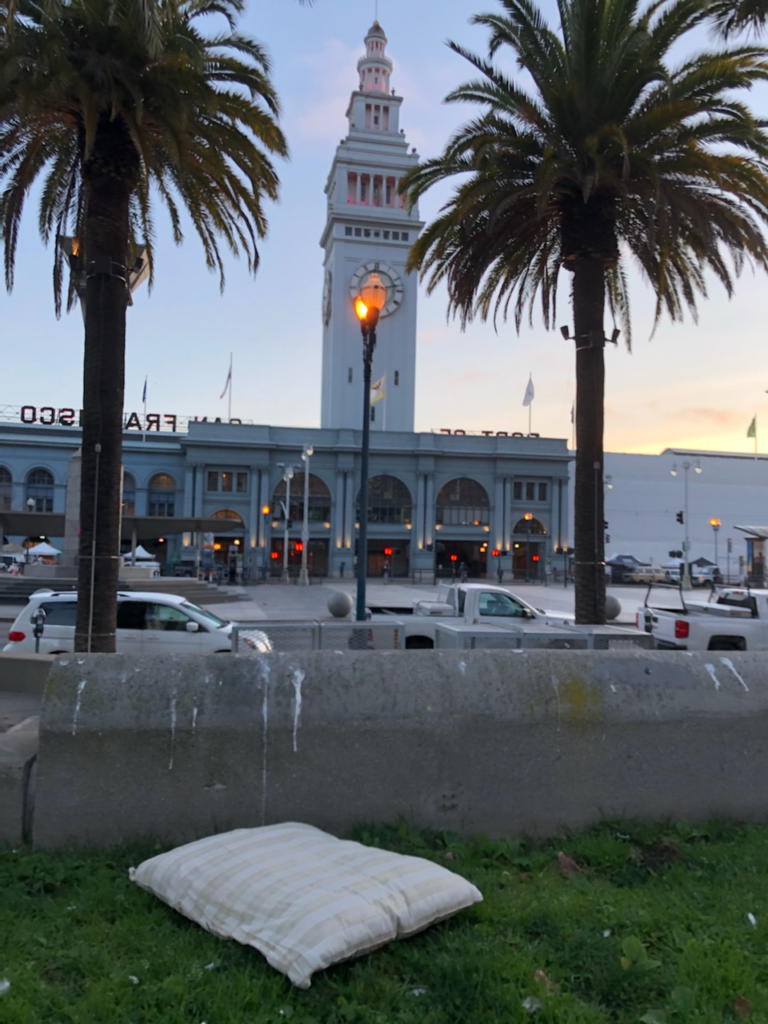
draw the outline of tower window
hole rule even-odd
[[[408,232],[402,232],[401,235],[401,240],[406,241],[408,241],[409,237],[409,236]]]
[[[365,205],[369,204],[370,186],[370,174],[364,174],[360,176],[360,204]]]
[[[374,238],[379,238],[381,233],[377,230],[374,230],[373,235]]]
[[[371,104],[365,104],[365,128],[370,129],[372,125],[372,108]]]
[[[393,231],[392,234],[392,239],[395,240],[399,240],[400,234],[398,231]]]
[[[347,189],[348,193],[347,198],[347,202],[354,205],[357,201],[357,174],[351,171],[347,176]]]
[[[383,238],[388,240],[390,237],[390,232],[386,230],[383,233]]]
[[[394,385],[397,386],[399,385],[399,370],[395,370],[394,373]]]
[[[352,236],[353,232],[351,226],[345,226],[345,236]]]
[[[394,177],[387,177],[385,187],[385,203],[387,207],[393,207],[395,200],[395,181]]]
[[[385,106],[383,109],[383,120],[382,125],[384,130],[389,131],[389,107]]]
[[[361,228],[357,227],[355,228],[354,229],[354,236],[357,237],[361,237],[362,233]]]
[[[381,175],[376,175],[373,179],[373,190],[372,205],[379,207],[382,205],[382,197],[383,179]]]
[[[367,238],[371,238],[371,233],[370,229],[364,229],[363,232],[363,236]]]
[[[348,383],[353,383],[353,368],[349,367],[351,368],[348,368]]]

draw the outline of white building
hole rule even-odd
[[[631,554],[643,561],[659,564],[681,561],[670,551],[682,551],[686,536],[690,542],[691,561],[703,558],[718,563],[723,572],[734,574],[740,571],[740,558],[751,564],[752,547],[740,526],[768,523],[768,456],[668,448],[656,455],[605,453],[605,486],[606,555]],[[713,526],[711,520],[719,521],[719,527]]]
[[[337,148],[325,188],[327,199],[327,221],[320,243],[324,249],[323,340],[321,427],[326,428],[360,428],[362,412],[361,331],[352,303],[368,279],[375,274],[387,290],[386,303],[380,314],[379,342],[374,355],[372,379],[386,399],[371,406],[371,430],[414,431],[416,344],[417,276],[405,272],[409,250],[423,226],[416,208],[409,212],[399,191],[401,179],[419,160],[415,149],[410,152],[398,119],[402,100],[390,86],[391,62],[386,53],[386,34],[376,21],[365,37],[366,53],[358,62],[359,86],[352,94],[347,111],[348,133]]]

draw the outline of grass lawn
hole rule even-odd
[[[470,878],[484,894],[484,902],[417,936],[316,975],[309,991],[298,991],[251,949],[218,939],[184,919],[128,880],[128,867],[159,851],[149,847],[67,855],[0,849],[0,978],[11,983],[0,999],[1,1024],[337,1024],[498,1024],[517,1021],[630,1024],[768,1022],[768,827],[719,824],[696,828],[680,824],[660,827],[615,823],[550,842],[465,840],[444,833],[425,835],[404,827],[359,829],[352,837],[369,844],[431,858]]]

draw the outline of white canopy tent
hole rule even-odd
[[[62,552],[46,542],[42,542],[28,549],[28,553],[30,557],[51,557],[59,555]]]

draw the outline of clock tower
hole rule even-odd
[[[363,367],[361,330],[353,305],[363,284],[374,274],[387,290],[386,301],[380,315],[372,372],[374,395],[371,410],[371,430],[414,431],[417,288],[417,276],[405,271],[409,251],[423,225],[415,208],[409,213],[398,188],[403,175],[419,161],[415,149],[410,152],[398,119],[402,100],[390,86],[392,63],[386,53],[387,38],[377,20],[365,36],[366,54],[358,61],[359,87],[352,94],[347,111],[348,133],[337,148],[326,186],[327,222],[320,243],[324,250],[322,403],[321,427],[361,429],[363,410]]]

